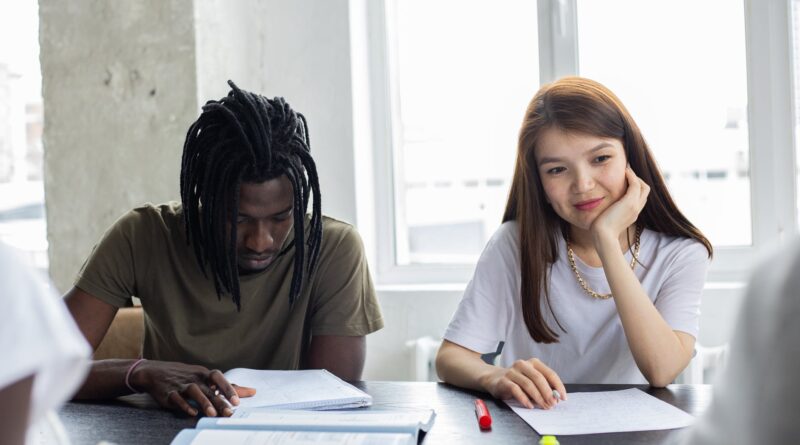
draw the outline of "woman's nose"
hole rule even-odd
[[[593,176],[588,172],[579,170],[575,174],[573,178],[572,184],[573,192],[578,193],[582,193],[591,190],[594,186],[595,182]]]

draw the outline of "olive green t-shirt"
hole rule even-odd
[[[294,267],[294,248],[289,249],[262,272],[240,276],[241,312],[228,294],[217,297],[211,273],[205,277],[186,238],[180,203],[171,202],[156,206],[148,204],[130,211],[109,228],[82,268],[75,283],[76,287],[116,307],[128,305],[132,296],[139,297],[144,311],[145,329],[143,352],[144,358],[196,364],[223,370],[239,367],[262,369],[298,369],[301,365],[301,355],[311,335],[363,336],[382,328],[383,322],[360,237],[351,225],[323,216],[323,236],[317,267],[313,274],[304,273],[302,290],[293,307],[289,306],[289,294]],[[291,231],[285,246],[294,239]]]

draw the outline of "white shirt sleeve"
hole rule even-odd
[[[679,242],[687,244],[674,250],[675,257],[670,261],[668,274],[659,290],[654,302],[656,308],[670,327],[674,330],[685,332],[697,338],[699,331],[699,324],[701,297],[709,264],[708,252],[702,244],[693,240],[685,239]]]
[[[31,398],[31,411],[29,419],[31,424],[39,420],[47,411],[56,407],[68,399],[83,381],[88,371],[91,350],[63,302],[47,284],[46,277],[37,277],[34,272],[25,266],[19,256],[8,247],[0,244],[0,305],[3,309],[2,320],[0,324],[0,353],[3,357],[3,364],[0,368],[0,387],[5,387],[29,376],[34,376]]]
[[[466,289],[463,297],[444,335],[445,339],[471,350],[482,354],[495,352],[500,341],[504,341],[513,316],[513,300],[519,298],[519,263],[517,241],[517,223],[504,223],[487,244],[478,262],[472,279]]]

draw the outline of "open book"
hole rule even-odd
[[[345,382],[326,370],[321,369],[313,370],[280,371],[276,370],[257,370],[242,368],[235,368],[224,373],[227,380],[240,386],[252,387],[256,389],[256,393],[253,397],[241,398],[239,406],[233,409],[245,408],[264,407],[287,409],[338,409],[370,406],[373,398],[368,394]]]
[[[283,444],[302,443],[326,444],[331,443],[417,445],[420,431],[429,432],[435,417],[434,410],[415,410],[319,411],[281,410],[259,408],[254,409],[240,409],[230,418],[204,418],[199,421],[195,430],[187,429],[180,432],[171,445],[200,445],[218,443],[229,445],[265,443],[279,443]]]

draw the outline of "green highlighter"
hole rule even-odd
[[[545,435],[540,439],[539,444],[540,445],[559,445],[559,442],[555,436],[551,435]]]

